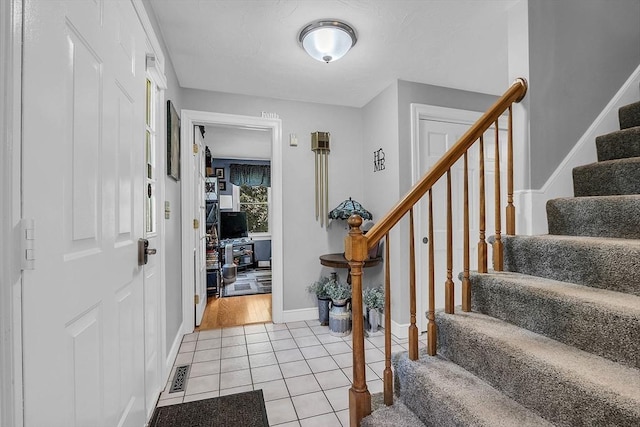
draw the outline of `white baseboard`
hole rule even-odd
[[[184,335],[191,332],[183,331],[183,325],[181,325],[175,337],[170,349],[164,362],[164,370],[165,374],[164,377],[165,384],[168,379],[171,373],[175,359],[176,359]]]
[[[522,228],[516,230],[518,234],[548,234],[548,229],[546,213],[546,202],[550,199],[573,196],[573,179],[572,172],[574,167],[585,165],[597,161],[595,141],[596,137],[608,133],[619,130],[618,109],[623,106],[640,101],[640,65],[630,76],[567,155],[542,187],[538,190],[527,190],[514,192],[514,196],[522,203],[522,212],[518,212],[518,217],[524,217]]]
[[[391,331],[392,335],[400,339],[404,339],[408,338],[408,329],[410,325],[411,324],[400,324],[396,322],[393,320],[391,320]]]
[[[293,322],[311,320],[318,320],[318,310],[317,306],[312,308],[308,308],[289,310],[283,310],[283,322]]]

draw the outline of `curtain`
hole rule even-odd
[[[259,186],[270,187],[270,165],[264,165],[234,164],[230,164],[230,177],[229,179],[232,184],[239,186],[243,185],[254,186]]]

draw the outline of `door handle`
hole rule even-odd
[[[138,242],[138,265],[141,266],[146,265],[148,261],[148,255],[155,255],[157,252],[157,250],[153,248],[149,248],[149,240],[141,238]]]

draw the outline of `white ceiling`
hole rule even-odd
[[[397,79],[500,95],[507,87],[507,44],[506,11],[518,0],[150,0],[158,21],[181,87],[347,106],[361,107]],[[297,37],[301,28],[310,22],[322,18],[340,19],[351,24],[358,33],[358,43],[344,58],[329,64],[317,61],[308,56],[298,44]]]

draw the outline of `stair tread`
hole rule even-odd
[[[595,244],[602,245],[613,248],[614,247],[626,247],[640,250],[640,239],[629,239],[609,237],[585,236],[570,236],[545,234],[543,235],[503,235],[501,240],[505,241],[511,239],[551,241],[566,242],[564,243],[592,246]],[[491,236],[488,240],[492,243],[494,240],[494,236]]]
[[[640,222],[636,220],[640,215],[640,195],[615,195],[611,196],[588,196],[551,199],[547,203],[546,207],[549,230],[550,235],[574,235],[640,239]]]
[[[483,380],[454,363],[440,356],[428,356],[423,350],[418,361],[410,361],[406,354],[402,354],[403,363],[413,364],[412,368],[412,381],[418,382],[418,387],[423,390],[427,390],[437,405],[450,407],[458,422],[462,421],[463,425],[490,426],[552,426],[549,422],[502,393]],[[417,406],[424,410],[420,397],[412,394],[408,396],[402,394],[401,398],[409,406]],[[440,420],[437,425],[443,425],[446,421]],[[455,421],[450,425],[459,425]]]
[[[622,107],[619,110],[619,122],[622,129],[636,126],[640,126],[640,102],[636,102]]]
[[[628,158],[609,160],[597,162],[573,168],[574,196],[594,196],[609,195],[640,194],[640,157],[630,157]]]
[[[504,252],[504,270],[521,273],[589,286],[613,290],[640,296],[640,240],[606,237],[550,235],[520,236],[503,236]]]
[[[615,311],[628,316],[636,317],[640,323],[640,297],[626,293],[592,287],[535,276],[514,272],[502,272],[490,271],[487,273],[470,272],[471,275],[483,276],[497,280],[506,281],[544,294],[549,297],[554,296],[574,300],[578,302],[596,305],[601,305],[611,311]]]
[[[618,165],[635,164],[640,163],[640,157],[627,157],[623,159],[618,159],[604,160],[600,162],[587,163],[586,165],[577,166],[572,170],[580,170],[596,168],[604,168],[609,167],[613,165]]]
[[[392,406],[385,406],[372,412],[372,414],[364,418],[361,423],[361,427],[424,427],[424,425],[416,415],[412,411],[399,401],[396,400]]]
[[[518,273],[490,271],[484,274],[471,272],[470,277],[472,289],[472,310],[510,323],[619,363],[638,369],[640,368],[640,296],[565,282]]]
[[[640,155],[640,126],[637,126],[618,130],[602,135],[596,137],[596,145],[598,160],[599,161],[636,157]]]
[[[500,346],[511,350],[513,357],[525,358],[547,370],[574,383],[579,383],[582,389],[588,390],[596,394],[605,394],[611,397],[615,396],[614,400],[619,404],[631,410],[640,417],[640,371],[611,361],[602,357],[586,352],[538,334],[483,314],[460,312],[454,315],[447,315],[443,313],[438,313],[438,317],[447,316],[449,321],[457,323],[471,333],[488,337],[500,342]]]

